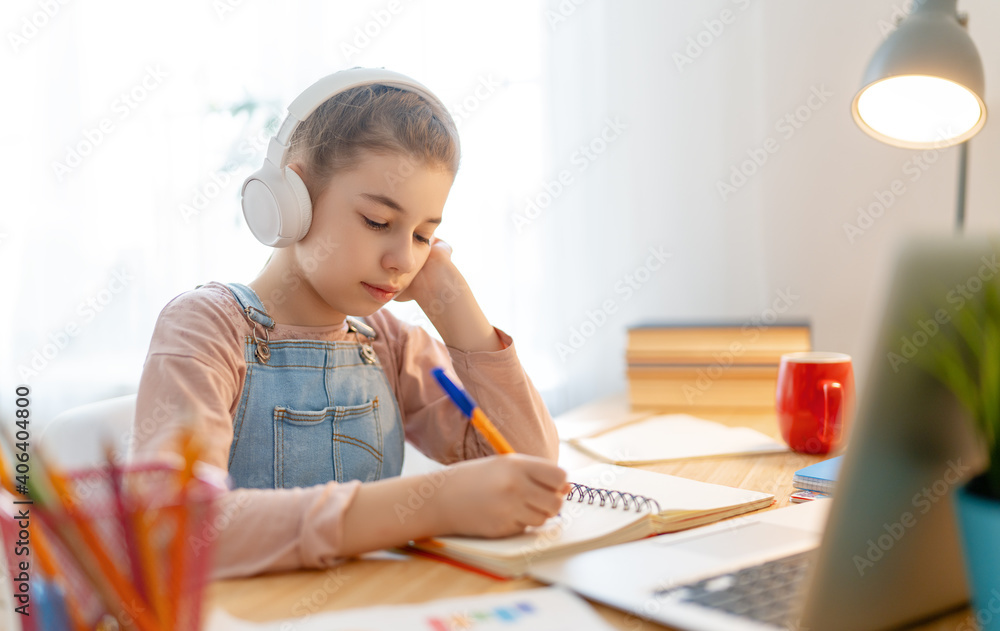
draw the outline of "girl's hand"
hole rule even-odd
[[[505,347],[479,306],[467,282],[451,259],[452,246],[434,236],[428,258],[406,289],[398,294],[395,299],[399,301],[415,300],[448,346],[467,352],[482,351],[499,351]]]
[[[342,538],[338,554],[345,557],[404,543],[411,540],[444,535],[467,535],[487,537],[500,537],[520,533],[528,526],[537,526],[558,513],[569,490],[565,472],[549,460],[529,455],[511,454],[466,461],[429,474],[390,478],[361,485],[345,513]],[[419,506],[412,503],[415,497],[422,502]]]
[[[569,490],[565,471],[548,460],[529,455],[511,454],[477,459],[456,464],[444,472],[447,477],[438,492],[438,507],[442,521],[439,526],[443,534],[452,534],[488,537],[501,537],[520,533],[528,526],[538,526],[558,513]]]
[[[408,287],[393,299],[400,302],[416,300],[422,308],[441,296],[444,290],[455,284],[454,279],[457,273],[457,269],[451,260],[452,248],[448,243],[434,236],[430,245],[430,253],[422,268],[416,274]]]

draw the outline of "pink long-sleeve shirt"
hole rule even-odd
[[[235,298],[223,283],[212,282],[173,298],[161,311],[154,330],[138,390],[132,443],[135,458],[154,458],[177,453],[181,428],[194,423],[203,450],[202,460],[226,470],[233,436],[232,420],[239,403],[247,368],[243,353],[245,337],[253,333]],[[418,326],[405,324],[383,309],[365,319],[378,333],[372,344],[398,401],[406,439],[428,457],[446,464],[494,453],[441,390],[429,371],[437,365],[452,366],[462,383],[517,452],[557,459],[558,437],[550,415],[519,362],[510,336],[496,330],[506,348],[493,352],[466,352],[442,345]],[[288,489],[236,489],[225,493],[219,505],[219,516],[201,535],[205,542],[215,541],[213,578],[251,575],[269,571],[327,567],[340,561],[343,517],[362,483],[333,481],[312,487]],[[270,340],[297,339],[355,341],[345,323],[320,327],[275,324]]]

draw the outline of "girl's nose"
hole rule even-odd
[[[392,247],[386,252],[383,258],[383,266],[388,269],[404,274],[413,271],[416,264],[416,260],[412,238],[407,238],[404,243],[394,243]]]

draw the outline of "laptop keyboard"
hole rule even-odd
[[[748,567],[729,573],[707,578],[697,582],[658,591],[656,595],[723,611],[734,615],[785,628],[793,628],[793,607],[800,595],[800,587],[814,552],[812,550]]]

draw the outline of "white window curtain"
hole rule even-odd
[[[464,148],[462,163],[439,234],[455,246],[454,257],[493,323],[513,334],[521,359],[553,413],[625,388],[625,327],[650,320],[754,315],[769,303],[760,235],[762,180],[755,177],[728,199],[721,200],[715,185],[769,129],[771,113],[762,111],[761,86],[766,83],[757,43],[763,31],[762,7],[739,0],[706,3],[519,0],[497,4],[446,0],[368,2],[195,0],[155,4],[105,0],[78,4],[20,0],[5,4],[7,34],[0,69],[9,97],[0,101],[4,121],[0,160],[10,183],[0,219],[0,259],[5,300],[0,306],[0,413],[10,416],[15,385],[31,385],[35,418],[44,419],[75,405],[135,391],[156,315],[172,297],[209,280],[249,282],[269,255],[244,227],[239,205],[239,184],[260,162],[271,131],[290,100],[317,77],[351,66],[383,66],[415,76],[436,91],[457,118]],[[674,59],[723,10],[734,12],[723,36],[704,45],[688,67]],[[409,303],[389,307],[411,322],[427,322]]]
[[[547,315],[524,307],[540,282],[542,235],[514,242],[511,215],[547,172],[546,95],[547,24],[544,4],[526,0],[499,5],[456,1],[304,2],[290,3],[227,0],[151,4],[106,0],[84,3],[39,2],[32,0],[5,4],[6,32],[0,68],[8,96],[0,102],[4,120],[2,159],[9,182],[0,225],[0,255],[4,301],[0,306],[1,413],[11,415],[15,386],[30,385],[34,417],[42,421],[72,406],[135,391],[157,313],[170,298],[208,280],[249,282],[264,263],[269,249],[256,243],[243,224],[239,206],[239,183],[260,163],[268,137],[288,102],[317,77],[351,66],[383,66],[412,75],[435,90],[459,120],[464,159],[439,234],[455,245],[455,257],[493,322],[514,334],[531,373],[540,372],[540,384],[552,391],[558,381],[545,371]],[[426,322],[410,305],[394,305],[401,318]]]

